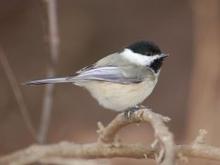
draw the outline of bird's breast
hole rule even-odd
[[[146,78],[145,80],[139,83],[129,84],[122,84],[109,82],[99,81],[95,81],[87,82],[84,86],[99,103],[99,104],[108,109],[114,110],[117,111],[122,111],[134,106],[140,103],[150,95],[156,84],[157,80],[156,78],[152,79]]]

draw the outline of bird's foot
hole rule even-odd
[[[126,119],[131,119],[133,113],[139,110],[140,110],[141,107],[137,105],[135,106],[131,108],[130,108],[124,112],[124,115]]]

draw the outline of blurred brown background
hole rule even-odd
[[[220,38],[219,28],[220,22],[220,3],[216,0],[211,1],[207,0],[180,1],[170,0],[159,1],[155,0],[123,0],[105,1],[95,0],[91,1],[83,0],[58,0],[58,19],[60,39],[60,52],[59,61],[56,67],[56,76],[70,75],[81,68],[94,62],[108,54],[121,49],[134,41],[143,40],[151,40],[157,43],[163,51],[170,54],[163,67],[159,82],[153,93],[144,103],[155,111],[173,118],[168,127],[173,131],[177,143],[191,143],[200,128],[208,129],[208,143],[219,146],[220,142],[219,124],[220,110],[220,87]],[[49,63],[49,51],[48,46],[46,9],[43,3],[37,0],[13,0],[9,1],[0,1],[0,43],[19,83],[38,78],[46,77],[46,69]],[[65,140],[83,143],[95,141],[96,137],[97,121],[101,121],[106,125],[117,113],[102,108],[96,102],[84,89],[68,84],[55,86],[53,110],[47,143],[52,143]],[[26,147],[34,142],[24,123],[13,93],[3,68],[0,68],[0,154],[5,154],[18,149]],[[35,128],[39,126],[44,91],[44,87],[29,87],[20,85],[28,109]],[[148,145],[153,139],[151,127],[144,125],[139,126],[133,125],[121,131],[121,136],[124,142],[142,141]],[[126,159],[112,159],[112,164],[128,164]],[[147,160],[129,160],[130,164],[141,163],[145,164]],[[203,160],[196,160],[195,162],[203,162]],[[218,164],[212,161],[208,164]]]

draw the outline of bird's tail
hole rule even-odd
[[[69,83],[74,82],[70,79],[68,78],[70,77],[64,77],[60,78],[54,78],[42,79],[29,81],[24,83],[26,85],[41,85],[48,84],[63,83]]]

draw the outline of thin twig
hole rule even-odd
[[[205,144],[205,138],[208,132],[204,129],[200,129],[198,135],[195,139],[193,143],[193,145],[196,145]]]
[[[160,157],[159,155],[158,159],[159,163],[163,165],[170,165],[175,164],[175,153],[174,146],[175,146],[172,133],[170,133],[168,129],[164,123],[164,120],[167,121],[166,118],[156,113],[155,113],[148,109],[145,108],[138,111],[134,112],[129,120],[125,117],[123,113],[118,115],[113,121],[109,123],[109,124],[106,128],[102,128],[102,129],[99,133],[100,135],[98,139],[98,142],[110,143],[114,142],[114,139],[117,132],[123,127],[127,125],[132,123],[143,122],[149,122],[152,126],[155,132],[155,138],[160,142],[161,146],[161,153],[160,155],[165,157]],[[163,154],[162,150],[163,151],[165,152]]]
[[[47,6],[48,20],[49,21],[48,26],[49,38],[50,58],[50,63],[47,72],[47,77],[53,77],[55,74],[55,65],[57,64],[59,53],[59,43],[60,41],[58,33],[57,13],[57,1],[55,0],[45,0]],[[39,131],[38,136],[38,141],[41,143],[45,143],[47,136],[50,122],[51,114],[52,110],[53,98],[54,85],[47,85],[45,88],[45,93],[43,103],[41,119]]]
[[[31,119],[26,105],[20,88],[19,87],[18,83],[10,65],[6,56],[2,48],[0,46],[0,61],[6,75],[8,79],[10,85],[14,94],[16,101],[19,107],[19,109],[21,113],[21,115],[26,126],[32,137],[36,140],[36,132]]]

